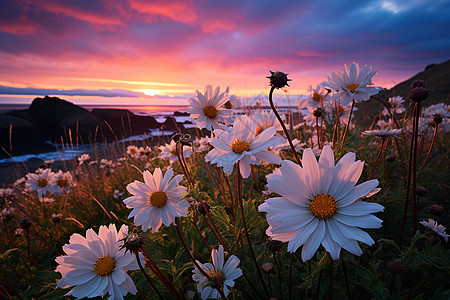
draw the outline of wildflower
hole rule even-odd
[[[124,193],[119,190],[114,190],[113,194],[113,198],[115,199],[119,199],[119,198],[123,197]]]
[[[19,237],[20,236],[24,235],[24,229],[20,228],[16,228],[15,233],[15,235]]]
[[[61,221],[62,215],[61,213],[56,213],[58,214],[53,213],[51,216],[51,219],[53,223],[57,223]]]
[[[55,173],[53,172],[49,169],[45,169],[40,173],[29,173],[25,176],[27,177],[26,186],[30,191],[37,191],[38,195],[38,197],[42,197],[44,195],[49,191],[50,191],[51,187],[54,183],[54,179]]]
[[[123,243],[121,240],[128,232],[128,226],[124,225],[117,231],[115,224],[110,224],[108,228],[102,224],[97,235],[92,229],[88,229],[85,237],[75,233],[70,238],[69,244],[63,245],[63,250],[68,255],[56,257],[56,262],[59,264],[55,271],[61,273],[62,277],[57,283],[57,287],[64,288],[75,286],[65,295],[71,295],[77,298],[104,296],[108,293],[110,299],[122,299],[127,293],[136,294],[137,290],[132,280],[126,272],[126,270],[135,270],[139,268],[135,256],[131,253],[125,253],[125,249],[120,249]]]
[[[67,193],[72,183],[72,176],[70,172],[64,172],[60,170],[55,174],[54,179],[54,183],[50,188],[51,193],[60,194]]]
[[[163,175],[160,168],[156,168],[153,174],[146,170],[143,174],[145,183],[135,181],[127,185],[127,191],[133,195],[123,200],[127,207],[133,209],[128,218],[134,217],[134,222],[137,226],[141,225],[144,232],[151,227],[153,233],[158,231],[161,225],[169,226],[175,222],[175,217],[187,217],[189,204],[186,200],[179,200],[186,190],[186,187],[178,186],[184,175],[176,175],[173,179],[174,171],[170,169]]]
[[[311,85],[309,86],[308,91],[311,94],[307,97],[296,101],[295,104],[297,106],[301,109],[307,109],[308,107],[312,107],[317,108],[322,107],[322,105],[328,93],[326,89],[320,84],[317,84],[316,88],[314,90]]]
[[[318,121],[318,125],[321,126],[322,126],[322,118],[316,116],[315,113],[317,109],[318,108],[313,107],[312,105],[301,111],[304,120],[307,125],[311,127],[315,127]],[[322,111],[321,110],[317,110],[320,111],[322,114]]]
[[[443,237],[446,242],[448,241],[449,234],[446,234],[446,228],[442,225],[438,225],[436,221],[432,219],[427,220],[429,221],[424,221],[418,222],[421,224],[425,226],[429,231],[429,232],[433,234],[433,233],[439,236]]]
[[[7,208],[3,208],[0,212],[0,220],[5,221],[7,221],[12,218],[15,210],[15,208],[11,207],[5,207]]]
[[[405,100],[400,96],[395,96],[397,97],[392,97],[388,99],[388,106],[390,106],[391,112],[393,114],[399,114],[405,112],[406,109],[403,107],[403,103]],[[382,112],[382,115],[385,116],[389,115],[387,108],[384,108]]]
[[[85,163],[89,160],[90,160],[91,156],[88,154],[82,154],[79,158],[78,156],[79,166],[80,166]]]
[[[369,130],[362,132],[362,135],[369,136],[377,136],[377,137],[385,139],[389,137],[393,137],[398,138],[398,134],[403,130],[402,128],[398,129],[391,129],[389,126],[387,129],[373,130]]]
[[[39,200],[42,203],[52,203],[56,200],[52,197],[48,197],[42,196],[44,197],[40,197]]]
[[[377,70],[372,69],[371,65],[366,65],[361,70],[358,63],[353,62],[349,67],[345,65],[344,69],[342,71],[334,70],[331,74],[326,76],[328,81],[324,81],[322,85],[338,92],[332,98],[340,99],[341,103],[345,105],[349,104],[353,100],[358,103],[369,99],[371,95],[377,94],[381,88],[377,87],[368,87],[371,83],[372,77],[376,74]]]
[[[282,138],[274,136],[276,129],[275,127],[270,127],[266,129],[260,134],[255,137],[256,125],[248,116],[244,115],[235,118],[233,128],[224,126],[222,130],[214,130],[214,133],[220,138],[211,138],[211,144],[215,147],[206,155],[205,160],[224,168],[224,172],[228,174],[232,173],[234,164],[240,160],[240,173],[245,179],[251,174],[251,168],[250,164],[260,165],[259,160],[275,164],[279,164],[281,160],[277,155],[265,149],[281,142]]]
[[[229,100],[228,89],[224,92],[220,94],[220,87],[215,88],[214,93],[211,85],[206,85],[204,95],[196,89],[196,97],[189,99],[190,105],[187,110],[194,122],[200,129],[205,128],[209,130],[221,128],[218,122],[227,123],[232,111],[225,108],[224,105]]]
[[[178,161],[178,158],[176,150],[177,144],[174,140],[171,140],[170,144],[166,144],[163,146],[158,147],[161,151],[160,155],[158,156],[162,159],[168,159],[171,164],[176,161]],[[183,155],[185,158],[189,156],[192,152],[191,147],[187,146],[183,146]],[[177,151],[180,151],[179,147]]]
[[[264,130],[271,127],[276,127],[277,131],[281,131],[282,130],[282,126],[281,125],[277,119],[273,111],[261,111],[254,113],[252,116],[253,121],[256,123],[256,131],[255,135],[258,135]]]
[[[345,124],[348,120],[350,112],[351,106],[351,104],[349,104],[345,105],[341,103],[337,103],[337,116],[339,120],[339,122]],[[336,121],[336,109],[335,105],[330,102],[325,108],[325,112],[330,112],[325,115],[326,122],[333,123]],[[358,109],[357,107],[353,107],[353,112],[357,111]]]
[[[358,228],[381,228],[381,220],[370,214],[384,210],[383,206],[375,203],[370,203],[356,200],[372,191],[378,184],[378,180],[371,180],[355,186],[362,172],[364,163],[360,161],[355,161],[355,153],[346,153],[335,166],[334,154],[330,146],[325,146],[322,151],[318,163],[311,149],[306,149],[303,154],[302,167],[290,161],[284,160],[280,169],[281,173],[267,178],[267,187],[281,196],[268,199],[259,206],[259,211],[267,213],[267,219],[269,226],[266,233],[274,239],[289,243],[287,250],[294,253],[303,244],[302,253],[303,262],[309,260],[321,244],[330,254],[333,259],[338,259],[341,247],[356,255],[361,255],[362,253],[357,241],[370,245],[374,243],[371,237],[365,232]]]
[[[196,268],[194,268],[192,277],[195,282],[197,282],[197,289],[201,294],[201,299],[216,298],[220,298],[219,292],[215,287],[216,285],[221,287],[226,298],[230,291],[228,287],[234,287],[234,280],[242,276],[242,270],[236,267],[239,265],[240,261],[235,255],[231,255],[224,265],[225,260],[224,255],[224,250],[222,245],[220,245],[219,250],[213,249],[211,253],[212,261],[214,263],[207,263],[203,264],[197,261],[198,264],[203,270],[210,277],[212,281],[209,281],[207,277],[202,272]]]

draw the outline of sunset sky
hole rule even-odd
[[[61,97],[78,104],[175,104],[186,104],[196,89],[203,91],[205,84],[219,85],[224,89],[229,85],[231,93],[244,99],[267,93],[269,69],[287,72],[292,80],[288,93],[296,100],[297,95],[305,94],[309,85],[315,85],[325,80],[325,75],[354,61],[363,65],[368,64],[379,70],[373,84],[388,88],[422,71],[427,64],[444,62],[450,58],[450,0],[397,0],[375,1],[339,0],[295,1],[253,0],[190,1],[98,0],[1,0],[0,5],[0,103],[29,103],[37,96],[49,95]]]

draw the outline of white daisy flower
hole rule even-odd
[[[345,105],[349,104],[353,100],[358,103],[369,99],[371,95],[377,94],[382,89],[379,87],[368,87],[371,83],[372,77],[376,74],[377,70],[372,69],[372,67],[368,65],[361,69],[360,68],[358,63],[353,62],[349,67],[345,65],[344,69],[342,71],[334,70],[331,74],[326,76],[328,80],[323,82],[321,85],[337,92],[332,98],[339,99]]]
[[[223,245],[219,245],[219,250],[213,249],[211,255],[213,264],[209,263],[203,264],[197,261],[198,264],[203,270],[210,277],[212,281],[209,281],[207,277],[197,268],[194,269],[192,277],[195,282],[197,282],[197,289],[201,294],[201,299],[216,298],[220,298],[220,293],[215,287],[215,285],[221,286],[226,298],[229,294],[229,287],[234,287],[234,281],[242,275],[242,270],[236,267],[239,265],[240,261],[235,255],[231,255],[227,261],[225,262]]]
[[[224,92],[220,94],[220,87],[215,88],[214,93],[211,85],[206,85],[204,95],[196,89],[196,97],[189,99],[190,105],[187,110],[194,122],[200,129],[205,128],[209,130],[221,128],[218,122],[227,123],[231,113],[230,109],[225,108],[225,104],[229,100],[228,89]]]
[[[168,159],[170,163],[171,164],[172,164],[176,161],[178,161],[178,158],[176,150],[177,145],[175,141],[171,140],[170,144],[164,143],[166,144],[162,146],[158,146],[161,151],[160,155],[158,156],[162,159]],[[183,157],[185,158],[189,156],[192,152],[191,147],[187,146],[183,146]],[[178,151],[180,151],[180,148],[178,148]]]
[[[397,97],[392,97],[388,99],[388,105],[390,108],[392,114],[399,114],[405,112],[406,109],[403,107],[403,103],[405,100],[400,96],[395,96]],[[384,116],[391,116],[385,106],[381,114]]]
[[[252,116],[253,121],[256,123],[256,131],[255,135],[259,135],[262,131],[270,127],[274,127],[278,130],[276,131],[281,131],[282,127],[272,110],[268,111],[255,111]]]
[[[367,136],[376,136],[380,138],[384,138],[385,139],[389,137],[393,137],[398,138],[398,134],[402,132],[403,129],[402,128],[398,129],[391,129],[391,127],[389,127],[385,129],[375,130],[369,130],[362,132],[362,135]]]
[[[340,104],[342,103],[337,103],[337,113],[339,118],[339,122],[342,124],[346,124],[348,121],[349,116],[350,112],[351,104],[345,105]],[[335,105],[330,102],[328,104],[326,109],[328,113],[325,114],[325,119],[330,123],[334,123],[336,120],[336,109]],[[358,109],[357,107],[353,107],[353,112],[357,111]]]
[[[62,277],[57,283],[57,287],[64,288],[75,286],[65,295],[71,295],[77,298],[104,296],[108,293],[110,299],[121,299],[129,292],[136,295],[137,290],[132,280],[126,272],[126,270],[137,270],[139,267],[137,263],[136,258],[131,252],[125,253],[126,249],[119,250],[124,241],[120,241],[128,232],[128,226],[122,225],[118,233],[115,224],[110,224],[109,227],[104,226],[100,226],[98,236],[93,229],[88,229],[85,237],[75,233],[70,238],[69,244],[63,245],[63,250],[68,255],[56,257],[56,261],[59,265],[55,270],[61,273]]]
[[[133,195],[123,200],[127,207],[133,209],[128,218],[134,217],[134,222],[137,226],[142,225],[142,230],[145,231],[151,227],[153,233],[158,231],[162,224],[169,226],[174,223],[176,217],[187,217],[189,204],[186,200],[179,201],[181,197],[185,192],[187,187],[177,185],[182,181],[183,175],[176,175],[173,179],[174,171],[170,169],[163,175],[160,168],[156,168],[153,174],[146,170],[143,174],[145,183],[135,181],[127,185],[127,191]]]
[[[80,166],[85,163],[89,160],[90,160],[91,156],[88,154],[82,154],[79,158],[78,156],[79,166]]]
[[[282,138],[274,136],[277,129],[274,127],[270,127],[261,132],[260,134],[255,136],[256,129],[256,125],[246,114],[235,118],[233,127],[222,126],[223,130],[216,129],[212,132],[220,138],[212,138],[211,143],[215,148],[210,151],[205,158],[205,160],[224,168],[224,173],[231,174],[235,163],[239,161],[240,171],[241,175],[245,178],[249,177],[251,170],[251,164],[260,165],[259,160],[280,165],[281,160],[277,155],[264,149],[273,146],[282,142]]]
[[[39,174],[33,173],[28,173],[26,176],[27,179],[26,184],[26,188],[27,188],[31,191],[37,191],[38,195],[38,197],[42,197],[44,195],[49,191],[51,186],[54,185],[54,175],[56,174],[49,169],[45,169],[40,173]]]
[[[60,170],[55,174],[54,179],[54,185],[51,186],[50,189],[51,192],[57,194],[62,194],[68,192],[69,189],[72,184],[72,176],[70,172],[64,172]]]
[[[355,153],[346,153],[335,166],[334,155],[331,146],[324,146],[318,162],[311,149],[307,149],[303,152],[302,167],[291,161],[284,160],[280,169],[281,175],[275,174],[267,179],[269,189],[281,196],[268,199],[259,206],[259,211],[267,213],[267,219],[269,226],[266,232],[272,239],[288,242],[288,252],[294,252],[302,245],[302,260],[306,261],[312,258],[321,244],[334,260],[338,259],[342,248],[356,255],[361,255],[362,251],[358,244],[358,240],[371,246],[375,241],[365,232],[358,228],[377,228],[381,227],[382,220],[370,214],[384,210],[382,205],[357,200],[372,191],[378,184],[378,180],[374,179],[355,186],[363,170],[364,162],[355,161]]]
[[[440,236],[444,238],[447,243],[448,239],[450,236],[449,234],[446,234],[446,230],[445,226],[441,225],[438,225],[436,221],[432,219],[429,219],[427,223],[427,221],[424,221],[418,222],[423,225],[433,232]]]
[[[327,95],[327,91],[321,84],[317,84],[316,88],[314,90],[311,85],[309,86],[308,91],[310,94],[308,97],[295,101],[295,105],[301,109],[307,109],[307,108],[312,106],[316,109],[320,107],[322,107],[322,105],[325,99],[330,100],[331,100],[331,96],[330,98],[326,97]]]

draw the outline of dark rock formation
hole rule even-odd
[[[9,157],[9,155],[25,154],[32,153],[37,153],[49,151],[53,151],[55,149],[52,145],[48,144],[31,122],[8,114],[0,114],[0,157]]]
[[[35,126],[44,138],[57,142],[61,142],[61,136],[66,143],[71,139],[75,144],[75,140],[81,143],[93,142],[98,129],[103,126],[102,120],[95,115],[83,108],[67,101],[54,97],[46,97],[42,98],[35,98],[29,108],[29,113]]]
[[[128,110],[120,109],[93,109],[92,113],[102,120],[107,127],[103,129],[103,134],[109,136],[108,132],[119,139],[132,135],[142,134],[149,131],[149,129],[153,129],[160,128],[161,124],[156,121],[154,117],[148,116],[141,116],[135,115]]]
[[[181,123],[177,123],[174,117],[168,117],[167,118],[163,124],[161,126],[162,129],[171,131],[180,132],[184,132],[185,128],[184,127]]]

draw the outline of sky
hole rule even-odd
[[[292,80],[288,89],[281,93],[293,100],[307,92],[308,87],[323,82],[328,74],[353,62],[370,65],[379,71],[373,79],[374,85],[389,88],[411,77],[432,63],[440,63],[450,59],[450,0],[393,0],[371,1],[349,0],[284,1],[262,0],[179,1],[165,0],[148,1],[140,0],[1,0],[0,5],[0,103],[30,103],[35,97],[47,95],[57,96],[78,104],[186,105],[196,90],[203,91],[206,84],[230,88],[230,92],[244,100],[267,94],[269,70],[286,72]]]

